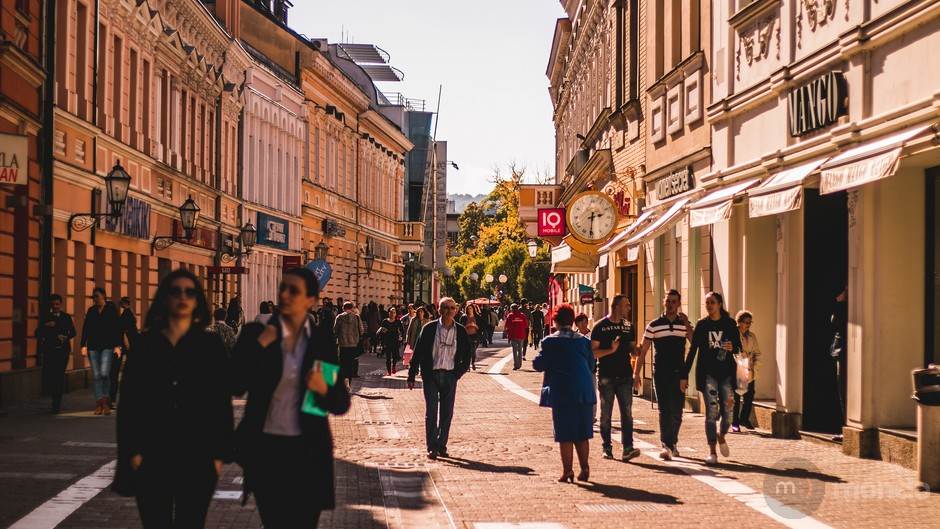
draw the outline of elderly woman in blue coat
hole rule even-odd
[[[575,317],[574,309],[566,303],[556,308],[554,320],[557,331],[541,341],[541,352],[533,361],[533,368],[544,373],[540,405],[552,408],[552,413],[555,441],[559,443],[563,468],[563,473],[558,482],[574,482],[573,463],[573,451],[577,452],[580,468],[579,481],[587,481],[589,477],[589,441],[593,436],[593,407],[596,401],[596,396],[592,382],[595,360],[591,349],[590,340],[572,329]]]

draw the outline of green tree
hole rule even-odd
[[[547,296],[547,292],[548,278],[550,274],[549,255],[548,250],[542,250],[537,255],[535,260],[531,259],[527,259],[519,271],[518,279],[519,287],[519,296],[536,303],[543,303],[548,301]]]

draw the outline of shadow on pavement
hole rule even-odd
[[[577,482],[577,486],[587,491],[603,495],[604,497],[618,500],[640,502],[677,505],[683,503],[676,497],[671,495],[651,492],[618,485],[595,483],[591,482],[586,484]]]
[[[451,457],[442,457],[438,460],[451,466],[459,467],[464,469],[489,473],[513,473],[523,475],[536,475],[533,468],[522,466],[509,466],[495,465],[483,462],[475,461],[451,456]]]
[[[801,468],[787,468],[783,469],[730,460],[713,465],[706,465],[704,459],[700,458],[684,456],[685,459],[702,465],[702,470],[707,471],[711,471],[718,475],[717,470],[725,470],[735,472],[755,473],[769,475],[799,479],[804,479],[820,481],[828,483],[846,483],[841,477]],[[734,479],[737,479],[733,476],[724,476]]]
[[[646,469],[666,474],[683,476],[687,474],[680,468],[662,464],[655,464],[638,462],[634,460],[629,463],[629,464]]]

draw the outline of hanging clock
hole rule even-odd
[[[596,244],[607,240],[613,233],[617,224],[617,207],[608,195],[600,191],[586,191],[576,195],[570,202],[566,210],[568,230],[576,239],[588,244]]]

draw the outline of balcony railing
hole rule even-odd
[[[399,239],[403,241],[419,242],[423,242],[424,238],[424,222],[412,221],[414,222],[403,222],[399,224]]]

